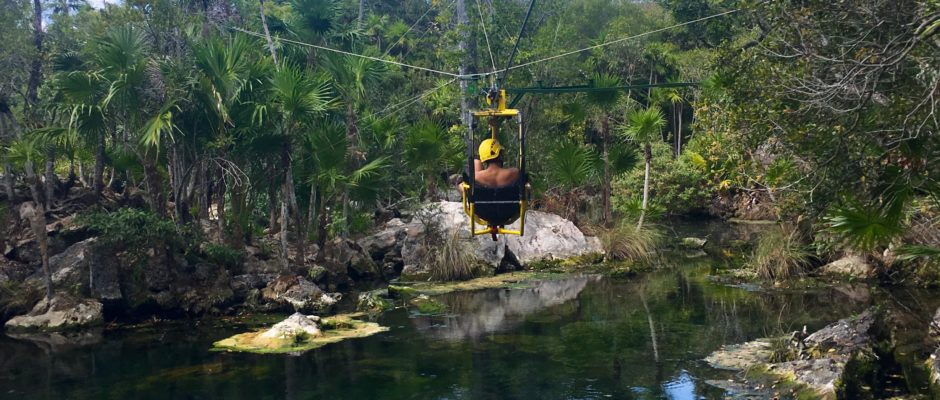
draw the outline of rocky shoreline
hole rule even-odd
[[[390,220],[377,232],[357,240],[335,238],[320,249],[314,249],[302,265],[285,265],[267,249],[277,248],[273,237],[263,237],[245,247],[242,259],[233,265],[188,256],[156,246],[144,250],[142,258],[110,247],[76,222],[74,215],[64,216],[45,227],[51,255],[49,261],[55,295],[51,302],[42,301],[44,286],[38,243],[22,219],[11,221],[0,244],[4,250],[0,262],[0,283],[12,297],[0,303],[0,315],[7,332],[76,330],[112,322],[131,321],[152,315],[167,318],[230,314],[241,312],[296,312],[325,315],[333,313],[345,294],[363,291],[395,281],[428,281],[433,269],[426,263],[430,237],[453,237],[468,249],[465,255],[479,268],[475,274],[483,276],[523,269],[530,264],[547,260],[557,260],[603,252],[597,239],[585,236],[573,223],[555,215],[534,211],[527,216],[527,236],[503,238],[496,242],[488,237],[469,238],[467,219],[459,202],[440,202],[426,205],[409,216]]]

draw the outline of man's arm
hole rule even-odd
[[[475,173],[477,173],[483,171],[483,166],[482,162],[478,159],[474,159],[474,169]]]

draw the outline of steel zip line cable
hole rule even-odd
[[[692,24],[739,12],[740,8],[728,11],[645,32],[640,34],[622,38],[540,59],[516,65],[509,64],[503,69],[485,73],[461,74],[438,70],[360,54],[283,38],[277,38],[286,43],[300,45],[375,61],[446,76],[458,79],[469,79],[494,75],[536,64],[611,45]],[[229,28],[256,37],[265,38],[263,34],[235,27]]]
[[[638,38],[665,31],[684,26],[708,20],[734,13],[740,11],[740,9],[735,9],[692,20],[662,28],[627,37],[618,39],[576,50],[563,53],[553,56],[508,67],[504,71],[512,70],[560,58],[598,48],[605,47],[614,44]]]
[[[387,56],[391,51],[394,47],[401,43],[407,35],[409,33],[438,5],[432,4],[424,14],[412,25],[401,36],[395,43],[388,47],[386,51],[383,56]],[[452,0],[448,4],[446,8],[448,8],[453,5],[456,0]]]
[[[412,65],[390,60],[350,52],[312,44],[283,38],[278,38],[278,40],[288,43],[304,46],[337,53],[371,60],[384,63],[396,65],[403,67],[447,76],[455,78],[462,78],[480,76],[486,75],[483,74],[462,75],[433,69],[419,66]],[[263,37],[265,35],[235,27],[229,28],[255,37]]]
[[[496,72],[496,65],[494,56],[491,47],[486,27],[482,10],[481,3],[480,5],[481,0],[476,0],[478,10],[481,24],[487,46],[488,53],[491,60],[492,67],[492,71]]]

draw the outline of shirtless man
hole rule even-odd
[[[476,182],[479,185],[492,188],[505,186],[514,183],[519,177],[519,170],[516,168],[504,168],[501,152],[501,146],[495,139],[487,139],[482,141],[479,147],[479,159],[474,159],[474,174]]]

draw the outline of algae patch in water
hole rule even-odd
[[[319,335],[299,334],[291,338],[269,338],[261,337],[265,330],[239,334],[213,343],[213,351],[235,351],[265,354],[301,353],[347,339],[366,337],[378,333],[387,331],[390,329],[376,323],[363,321],[356,319],[362,313],[338,315],[323,319],[320,324],[321,331]]]
[[[557,279],[562,279],[572,276],[568,274],[531,272],[527,271],[518,271],[473,279],[465,281],[433,282],[423,282],[406,285],[389,285],[389,293],[394,295],[408,298],[423,294],[430,296],[439,295],[453,292],[500,288],[529,288],[537,281]]]

